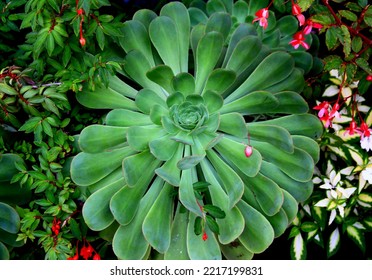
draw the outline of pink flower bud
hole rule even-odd
[[[252,155],[253,151],[253,150],[252,146],[248,145],[245,147],[245,153],[246,157],[250,157]]]

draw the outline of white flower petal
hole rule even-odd
[[[321,200],[314,205],[317,207],[327,207],[330,201],[328,198],[326,198]]]
[[[318,177],[314,177],[312,181],[314,184],[319,184],[323,181]]]
[[[341,174],[346,175],[351,175],[353,170],[354,170],[355,167],[354,166],[350,166],[346,168],[345,168],[340,171]]]
[[[344,189],[340,188],[340,189],[341,194],[342,192],[343,198],[348,198],[354,193],[356,189],[355,187],[350,187],[352,188],[348,188]]]
[[[328,225],[331,225],[334,220],[335,219],[337,214],[336,211],[337,210],[332,210],[330,216],[329,222]]]
[[[338,211],[339,209],[340,215],[343,219],[344,217],[344,207],[340,206],[338,206]]]

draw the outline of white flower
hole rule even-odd
[[[317,207],[328,207],[326,208],[332,212],[330,214],[329,225],[333,222],[337,215],[336,209],[338,209],[339,213],[342,218],[344,218],[345,212],[346,200],[354,193],[357,188],[353,187],[349,188],[344,188],[337,186],[339,187],[331,188],[327,191],[327,198],[325,198],[321,200],[317,203],[314,205]],[[331,174],[332,176],[332,171]]]
[[[364,148],[367,152],[371,150],[372,150],[372,135],[371,135],[367,137],[362,137],[360,141],[360,143],[363,150]]]
[[[324,179],[324,184],[318,187],[325,189],[332,189],[336,187],[339,183],[341,179],[341,174],[335,172],[337,171],[333,170],[330,172],[329,179],[327,178]]]

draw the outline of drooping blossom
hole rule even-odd
[[[313,107],[313,109],[318,110],[319,110],[318,115],[319,118],[322,118],[328,111],[329,106],[330,106],[329,102],[325,101],[324,101],[317,105],[318,106]]]
[[[309,18],[306,22],[306,24],[304,28],[304,34],[306,35],[310,34],[313,28],[319,29],[324,28],[322,27],[324,26],[319,23],[314,22],[310,19]]]
[[[81,256],[86,260],[91,257],[94,251],[94,249],[89,243],[88,246],[85,246],[81,248],[80,252],[80,256]]]
[[[268,25],[268,21],[267,20],[269,16],[269,13],[268,8],[264,8],[259,10],[255,13],[256,18],[252,21],[252,23],[258,21],[259,21],[259,25],[266,29]]]
[[[93,260],[101,260],[101,258],[99,254],[97,253],[95,253],[93,257]]]
[[[372,137],[371,133],[372,131],[364,121],[363,121],[361,125],[360,126],[360,130],[361,138],[360,143],[363,150],[364,148],[367,152],[371,150],[372,152]]]
[[[299,21],[299,25],[301,26],[305,24],[305,17],[302,13],[300,6],[298,4],[292,3],[292,14],[297,17],[298,21]]]
[[[347,134],[352,136],[353,135],[358,132],[357,125],[355,121],[356,120],[352,120],[350,123],[349,127],[345,129],[345,131],[344,135],[346,135]]]
[[[288,43],[291,44],[296,50],[300,45],[302,46],[306,49],[309,49],[310,47],[305,41],[305,35],[303,31],[298,31],[300,32],[295,33],[293,37],[293,40]]]

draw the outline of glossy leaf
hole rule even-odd
[[[14,233],[15,235],[18,231],[20,227],[20,218],[16,210],[7,204],[0,202],[0,229],[1,229],[9,233]]]

